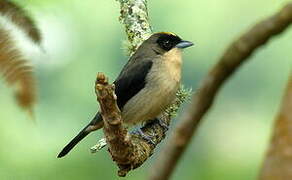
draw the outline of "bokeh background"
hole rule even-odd
[[[94,133],[83,141],[66,157],[58,160],[56,156],[63,147],[92,117],[98,108],[93,88],[96,73],[100,71],[104,72],[113,80],[127,60],[122,44],[125,39],[124,29],[118,21],[119,11],[119,2],[106,0],[102,1],[92,0],[83,1],[77,0],[17,0],[16,2],[28,10],[35,19],[42,32],[44,40],[43,46],[46,51],[46,58],[35,61],[38,84],[38,103],[36,109],[37,124],[33,124],[25,112],[20,109],[15,102],[10,89],[1,83],[0,104],[0,180],[63,180],[118,179],[116,175],[117,169],[106,150],[93,155],[89,153],[89,148],[97,142],[102,136],[101,132]],[[212,109],[205,118],[191,144],[181,160],[172,179],[191,180],[252,180],[256,179],[262,163],[269,140],[274,118],[277,112],[292,63],[291,45],[292,29],[275,38],[266,46],[262,48],[225,84]],[[195,91],[200,81],[217,61],[229,43],[256,22],[274,13],[282,7],[289,0],[235,0],[187,0],[183,1],[167,0],[156,1],[149,0],[149,13],[154,31],[173,31],[185,39],[193,41],[195,46],[186,50],[184,54],[183,81],[186,87],[191,88]],[[130,173],[125,179],[129,180],[146,179],[153,162],[159,153],[157,149],[155,154],[140,168]]]

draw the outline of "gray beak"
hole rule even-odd
[[[189,47],[194,45],[192,42],[183,40],[182,41],[178,43],[175,47],[177,48],[181,48],[181,49]]]

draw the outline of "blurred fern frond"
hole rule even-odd
[[[12,2],[8,0],[0,0],[0,14],[7,17],[17,26],[24,31],[25,34],[34,42],[39,44],[41,41],[41,34],[35,24],[33,20],[34,19],[31,19],[23,9]]]
[[[14,92],[15,97],[19,105],[26,110],[33,116],[33,107],[36,101],[36,79],[33,71],[33,67],[31,66],[29,61],[33,51],[29,48],[42,50],[39,46],[41,39],[39,31],[36,27],[32,19],[27,16],[24,10],[19,7],[11,2],[7,0],[0,0],[0,77]]]

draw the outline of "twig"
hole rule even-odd
[[[116,101],[116,96],[114,93],[114,85],[108,84],[108,80],[102,73],[98,73],[95,87],[96,91],[97,99],[100,104],[101,114],[103,118],[104,124],[104,132],[111,156],[114,162],[115,161],[119,168],[118,175],[124,177],[130,171],[142,165],[152,154],[156,146],[165,136],[165,129],[159,125],[160,124],[154,121],[147,124],[142,128],[143,133],[151,138],[154,144],[150,144],[144,139],[140,135],[128,133],[126,129],[124,128],[122,123],[121,114]],[[163,116],[163,121],[168,125],[170,121],[170,116]]]
[[[178,161],[188,145],[194,133],[203,117],[211,106],[217,94],[224,83],[240,66],[244,62],[248,60],[247,58],[261,46],[274,36],[279,34],[287,28],[292,22],[292,3],[288,3],[280,12],[269,18],[257,24],[230,45],[217,64],[212,69],[202,83],[198,92],[192,97],[192,102],[182,117],[173,133],[169,139],[166,145],[160,154],[154,166],[149,179],[154,180],[164,180],[169,179]]]
[[[292,111],[291,113],[292,107],[292,71],[287,86],[286,93],[284,97],[282,102],[282,106],[278,115],[277,120],[275,123],[274,132],[265,162],[264,162],[260,177],[261,180],[285,180],[292,179],[292,133]]]

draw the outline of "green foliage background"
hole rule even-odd
[[[106,150],[93,155],[89,153],[89,149],[102,136],[101,132],[94,133],[83,141],[66,158],[56,160],[56,156],[63,147],[92,117],[98,108],[93,88],[96,73],[100,71],[104,72],[113,80],[127,60],[123,53],[122,43],[125,38],[124,31],[118,20],[119,12],[119,5],[116,1],[78,0],[17,0],[19,4],[27,9],[36,20],[43,32],[44,44],[48,58],[35,62],[39,88],[38,103],[36,110],[37,124],[31,123],[26,113],[18,108],[9,89],[2,83],[0,97],[0,180],[49,180],[54,179],[61,180],[118,179],[116,175],[117,169]],[[264,157],[275,115],[276,115],[288,75],[291,70],[291,50],[292,28],[275,39],[266,46],[262,48],[252,57],[250,62],[244,65],[224,87],[217,99],[213,108],[207,115],[187,151],[181,160],[175,173],[173,179],[192,180],[254,180],[257,176]],[[229,43],[256,22],[274,13],[284,5],[288,0],[277,1],[273,0],[219,0],[184,1],[166,0],[157,1],[149,0],[149,13],[154,31],[171,31],[177,33],[183,38],[194,42],[195,46],[186,50],[184,55],[183,82],[187,87],[191,87],[196,91],[198,84],[210,68],[218,59]],[[125,179],[129,180],[146,179],[153,162],[156,158],[157,152],[149,161],[140,168],[130,173]]]

